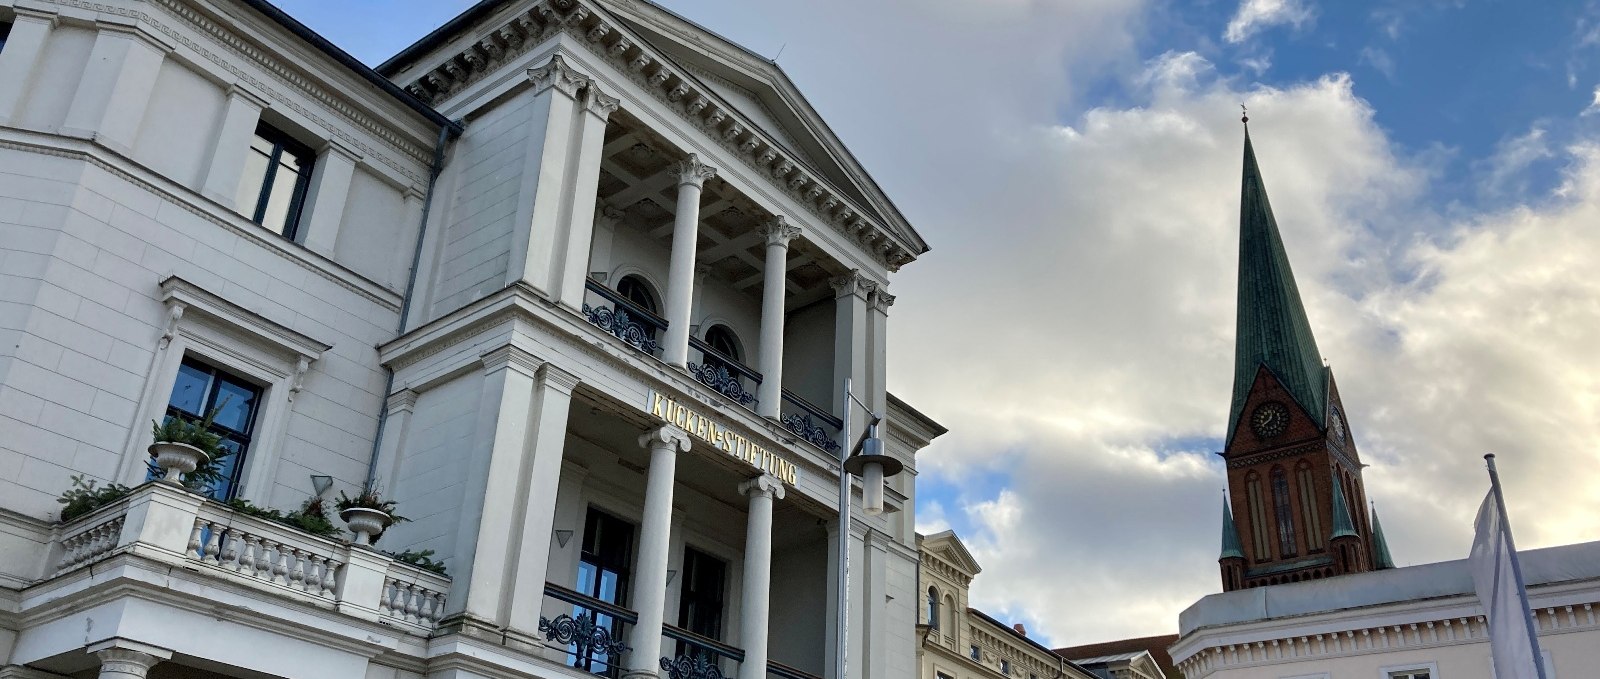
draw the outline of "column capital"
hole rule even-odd
[[[533,84],[535,94],[542,93],[551,88],[555,88],[570,97],[576,98],[581,90],[589,83],[590,79],[571,69],[560,54],[554,54],[544,65],[529,68],[526,73],[528,78]]]
[[[780,500],[784,498],[786,492],[783,483],[771,474],[764,474],[742,482],[738,488],[741,494],[753,499],[759,496],[767,497],[776,500]]]
[[[777,215],[761,223],[757,233],[765,237],[767,245],[787,247],[790,240],[799,237],[802,233],[801,227],[788,224],[785,217],[781,215]]]
[[[665,447],[676,452],[686,452],[690,449],[691,440],[687,431],[674,425],[663,425],[640,436],[638,440],[640,446],[654,450],[659,447]]]
[[[399,390],[390,394],[388,399],[387,408],[391,413],[405,411],[409,411],[413,409],[420,393],[408,387]]]
[[[718,169],[700,161],[698,154],[690,154],[685,160],[678,162],[672,173],[677,177],[679,186],[691,185],[701,189],[705,181],[716,176]]]
[[[552,387],[569,394],[582,381],[579,377],[546,361],[538,368],[537,378],[540,384]]]
[[[233,83],[227,88],[226,95],[230,100],[235,99],[242,101],[258,109],[264,109],[268,107],[270,103],[266,97],[241,83]]]
[[[879,287],[870,296],[869,301],[873,310],[881,314],[887,315],[888,307],[892,306],[896,300],[896,296],[888,293],[885,287]]]
[[[857,269],[852,269],[849,273],[830,279],[829,283],[835,291],[836,299],[841,299],[848,296],[854,295],[864,300],[869,300],[871,294],[878,289],[878,285]]]
[[[318,148],[318,155],[324,158],[340,157],[353,164],[358,163],[364,157],[360,151],[336,139],[331,139]]]
[[[601,91],[593,80],[588,80],[584,102],[585,110],[602,120],[606,120],[610,115],[620,107],[620,99],[606,94]]]
[[[499,370],[510,368],[517,370],[531,377],[536,375],[539,369],[545,362],[527,351],[513,345],[507,345],[487,351],[480,355],[480,361],[483,366],[485,374],[491,374]]]
[[[614,226],[618,224],[626,218],[626,212],[601,201],[597,201],[596,210],[597,215],[596,222],[601,223],[607,226]]]
[[[85,649],[99,658],[101,663],[99,677],[145,677],[151,667],[163,660],[172,658],[172,650],[117,637],[88,645]]]

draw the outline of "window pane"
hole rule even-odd
[[[181,365],[168,403],[172,406],[197,417],[203,416],[202,410],[209,380],[208,372],[186,363]]]
[[[224,439],[219,446],[231,453],[223,458],[219,466],[220,478],[206,491],[213,497],[219,499],[227,499],[232,497],[234,482],[244,451],[244,446],[238,441]]]
[[[211,407],[219,409],[213,422],[234,431],[242,433],[249,433],[250,417],[254,408],[257,390],[248,386],[224,380],[219,387],[215,404]]]
[[[270,161],[271,148],[269,144],[264,152],[259,145],[265,141],[257,136],[250,152],[246,154],[245,164],[236,196],[236,207],[241,214],[253,220],[256,214],[262,187],[266,179]]]
[[[289,218],[296,186],[295,175],[282,169],[284,165],[280,163],[266,205],[261,225],[276,233],[285,234]]]

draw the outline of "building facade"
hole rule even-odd
[[[1180,639],[1169,649],[1177,666],[1188,679],[1494,679],[1484,611],[1475,593],[1467,561],[1460,560],[1363,573],[1315,581],[1207,595],[1180,615]],[[1581,679],[1595,676],[1600,654],[1600,542],[1524,551],[1520,555],[1548,679]]]
[[[1368,514],[1361,462],[1332,373],[1317,348],[1246,127],[1241,195],[1235,371],[1223,459],[1226,465],[1229,500],[1224,502],[1220,572],[1224,591],[1328,577],[1391,567],[1388,551]]]
[[[915,453],[942,430],[885,390],[890,275],[928,247],[775,64],[650,3],[633,0],[482,1],[375,70],[363,65],[263,0],[0,0],[0,513],[0,677],[331,677],[692,676],[881,679],[916,673]],[[215,480],[195,489],[147,481],[152,421],[209,414],[228,455]],[[306,501],[376,487],[410,520],[388,528],[373,551],[279,521]],[[887,480],[883,513],[861,511],[839,529],[840,456],[876,422],[886,453],[906,468]],[[101,496],[89,513],[60,522],[62,493],[89,481]],[[849,648],[844,677],[834,668],[839,647]]]
[[[921,555],[920,585],[923,605],[917,628],[920,639],[918,676],[924,679],[1097,679],[1095,675],[1029,637],[1021,624],[1008,626],[968,604],[968,594],[972,580],[982,569],[954,532],[948,531],[918,537]]]

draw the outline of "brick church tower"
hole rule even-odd
[[[1360,459],[1330,367],[1323,365],[1267,196],[1246,127],[1244,146],[1234,385],[1224,452],[1230,492],[1224,505],[1222,547],[1219,561],[1224,591],[1307,580],[1393,567],[1374,518],[1368,512]]]

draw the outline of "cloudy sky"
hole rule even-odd
[[[1525,548],[1600,539],[1600,91],[1600,4],[1475,0],[807,0],[667,0],[668,7],[779,62],[935,248],[894,279],[892,390],[952,429],[921,457],[919,523],[925,531],[955,528],[985,566],[972,591],[975,605],[1058,646],[1176,631],[1177,612],[1219,586],[1216,562],[1223,468],[1217,463],[1230,396],[1241,139],[1239,104],[1249,106],[1258,156],[1320,346],[1333,366],[1396,562],[1405,565],[1464,557],[1469,547],[1471,518],[1488,485],[1480,455],[1498,451],[1517,537]],[[465,0],[281,0],[282,7],[364,60],[375,64],[467,6]]]

